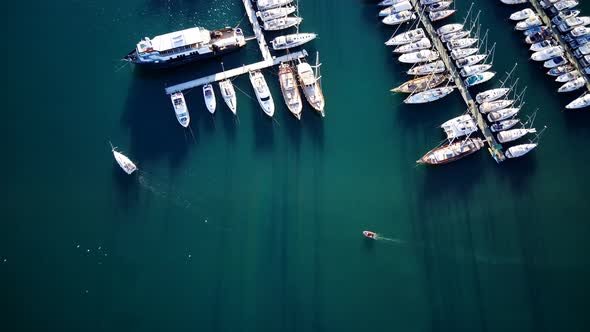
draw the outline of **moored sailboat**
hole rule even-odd
[[[505,130],[507,130],[513,127],[521,121],[517,119],[507,119],[509,120],[505,120],[494,123],[490,126],[491,131],[494,132],[499,132]]]
[[[297,73],[305,96],[309,104],[318,112],[319,112],[323,118],[325,115],[324,106],[325,108],[325,100],[321,89],[320,80],[321,77],[317,77],[312,68],[307,62],[300,62],[297,66]],[[316,64],[315,68],[319,68],[320,64]],[[320,59],[316,58],[316,62]]]
[[[392,51],[395,53],[405,53],[412,52],[432,47],[432,45],[429,39],[425,37],[415,42],[399,46]]]
[[[410,75],[426,75],[442,73],[446,71],[446,67],[443,61],[442,60],[438,60],[436,61],[417,66],[413,67],[406,72]]]
[[[502,131],[501,131],[497,134],[497,138],[500,143],[505,143],[513,141],[518,139],[524,136],[529,133],[535,133],[537,132],[535,128],[516,128],[518,129],[513,129]]]
[[[285,103],[292,114],[299,120],[301,119],[302,104],[302,100],[300,94],[297,84],[295,74],[292,65],[288,63],[282,63],[279,67],[279,80],[281,89]]]
[[[481,104],[481,103],[494,101],[506,95],[510,90],[509,88],[497,88],[493,89],[487,90],[477,94],[476,97],[476,101]]]
[[[483,141],[479,138],[467,138],[467,139],[456,142],[436,148],[426,153],[422,158],[417,161],[417,163],[424,163],[433,165],[444,164],[461,159],[476,152],[481,149],[484,145]]]
[[[469,77],[465,79],[465,83],[467,87],[471,87],[488,81],[495,76],[495,74],[497,73],[488,71],[486,72],[480,73]]]
[[[502,99],[503,100],[499,100],[484,102],[479,105],[479,111],[484,114],[499,110],[508,107],[514,103],[515,102],[514,100],[510,100]]]
[[[391,90],[392,92],[396,92],[411,93],[425,91],[433,88],[438,86],[448,79],[450,77],[447,75],[440,75],[435,74],[427,76],[423,76],[410,80]]]
[[[488,121],[492,122],[496,122],[500,121],[505,120],[512,117],[517,114],[520,109],[521,108],[507,108],[488,113],[487,117]]]
[[[529,144],[524,144],[513,146],[507,149],[505,156],[508,158],[515,158],[520,157],[526,154],[532,150],[537,147],[538,143],[527,143]]]
[[[421,92],[411,95],[404,100],[404,103],[409,104],[418,104],[431,102],[443,98],[448,95],[454,91],[454,87],[438,87],[440,88],[435,88]]]
[[[409,64],[424,62],[430,62],[439,59],[439,55],[438,52],[431,50],[421,50],[419,51],[403,54],[397,59],[403,63],[411,63]]]
[[[585,94],[579,97],[571,102],[567,105],[566,104],[566,109],[577,109],[586,107],[590,106],[590,94],[586,93]]]
[[[492,64],[477,64],[479,65],[465,66],[461,69],[460,74],[463,77],[467,77],[480,73],[484,72],[492,68]]]
[[[422,28],[418,28],[400,34],[395,36],[392,36],[389,40],[384,43],[388,46],[393,46],[402,45],[418,41],[426,36]]]

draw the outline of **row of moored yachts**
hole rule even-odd
[[[393,52],[400,54],[398,61],[415,65],[406,72],[416,77],[392,89],[393,92],[402,92],[411,94],[404,101],[405,103],[416,104],[438,100],[451,93],[455,88],[451,83],[452,78],[425,31],[419,27],[390,37],[384,44],[395,47]],[[479,54],[480,42],[479,36],[470,36],[474,23],[470,29],[465,30],[465,24],[453,23],[444,25],[436,29],[436,34],[446,47],[450,56],[458,69],[466,87],[472,87],[486,82],[492,79],[496,73],[490,70],[493,65],[486,63],[490,53]],[[529,133],[536,133],[535,128],[514,128],[522,122],[516,118],[521,106],[516,104],[518,98],[510,100],[511,88],[501,87],[480,92],[476,97],[479,110],[489,122],[492,130],[500,143],[514,142]],[[430,164],[443,164],[463,158],[481,149],[484,145],[484,140],[470,136],[479,130],[477,124],[471,115],[467,113],[447,121],[441,125],[447,136],[449,142],[426,153],[418,162]],[[538,143],[531,143],[515,145],[506,150],[505,156],[509,158],[520,157],[536,147]],[[422,0],[421,5],[425,12],[433,13],[434,5],[444,2],[440,7],[449,8],[451,1]],[[387,8],[390,11],[395,9],[396,3]],[[386,11],[389,15],[400,14]],[[383,9],[379,15],[384,14]]]
[[[547,75],[555,77],[555,81],[562,84],[557,91],[561,93],[574,92],[586,86],[586,75],[590,74],[590,26],[590,16],[580,16],[580,10],[574,8],[580,3],[574,0],[545,0],[540,2],[541,6],[551,18],[551,24],[568,44],[565,48],[571,48],[572,52],[583,69],[581,73],[569,60],[564,53],[569,51],[562,46],[552,30],[543,24],[541,17],[531,8],[526,8],[515,12],[510,15],[510,20],[517,21],[515,29],[524,31],[526,43],[530,45],[529,49],[533,52],[531,59],[535,61],[543,62],[543,67],[549,69]],[[567,105],[566,109],[576,109],[590,106],[590,95],[587,91]],[[502,2],[512,4],[525,2],[502,0]]]

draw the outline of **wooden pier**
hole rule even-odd
[[[530,0],[530,2],[537,14],[542,20],[549,30],[550,28],[553,33],[560,44],[564,49],[566,57],[569,61],[578,71],[584,79],[586,84],[586,89],[590,91],[590,81],[588,77],[584,72],[583,68],[576,57],[573,55],[573,51],[569,45],[569,44],[564,41],[559,30],[552,24],[551,20],[541,6],[538,0]]]
[[[307,51],[303,50],[298,52],[293,53],[272,59],[251,64],[207,76],[165,88],[166,95],[181,91],[186,90],[207,84],[248,73],[249,71],[258,70],[280,64],[282,62],[291,61],[308,56]]]
[[[458,70],[448,53],[445,47],[436,32],[430,20],[424,12],[420,17],[421,22],[430,38],[433,45],[440,55],[441,60],[444,62],[446,67],[451,75],[456,86],[464,100],[471,114],[475,120],[485,139],[488,144],[488,150],[496,162],[500,163],[506,159],[501,146],[496,140],[482,115],[479,111],[476,103],[460,75]],[[421,9],[419,5],[419,0],[411,0],[413,6],[416,13],[421,14]]]

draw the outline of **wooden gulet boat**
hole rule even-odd
[[[412,93],[425,91],[436,87],[440,85],[450,77],[448,75],[444,75],[433,74],[435,75],[424,76],[416,78],[406,82],[399,86],[389,91],[395,92]]]
[[[434,165],[444,164],[461,159],[478,151],[485,145],[480,138],[468,138],[463,140],[446,145],[441,146],[431,150],[425,154],[422,158],[417,161],[417,163],[424,163]]]
[[[292,65],[288,63],[284,63],[279,66],[279,80],[281,89],[284,99],[285,103],[292,114],[299,120],[301,119],[301,115],[302,107],[303,106],[301,96],[297,84],[294,71]]]

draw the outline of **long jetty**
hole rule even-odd
[[[442,61],[444,62],[446,67],[451,75],[456,86],[468,107],[471,114],[475,120],[485,139],[488,144],[488,150],[496,162],[503,162],[506,158],[502,151],[502,147],[496,140],[482,115],[479,111],[476,103],[460,75],[458,70],[436,32],[429,18],[424,13],[420,16],[421,10],[419,4],[419,0],[410,0],[416,13],[418,13],[422,24],[424,27],[426,32],[430,37],[431,41],[438,52]]]
[[[258,70],[280,64],[282,62],[287,62],[308,56],[307,51],[303,50],[283,56],[273,58],[244,66],[221,72],[193,80],[167,87],[165,89],[166,94],[170,94],[181,91],[186,90],[207,84],[237,76],[248,73],[249,71]]]
[[[586,84],[586,89],[590,91],[590,81],[587,75],[584,74],[583,66],[579,62],[577,58],[573,55],[573,51],[571,47],[565,41],[562,37],[561,32],[557,28],[553,26],[551,20],[545,11],[541,6],[538,0],[529,0],[534,9],[547,27],[547,28],[551,30],[564,50],[566,58],[568,59],[571,64],[573,64],[578,71],[584,79]]]
[[[270,52],[263,33],[257,18],[256,13],[252,5],[252,0],[243,0],[244,8],[245,6],[246,13],[251,24],[255,35],[264,60],[271,60],[272,56]]]

